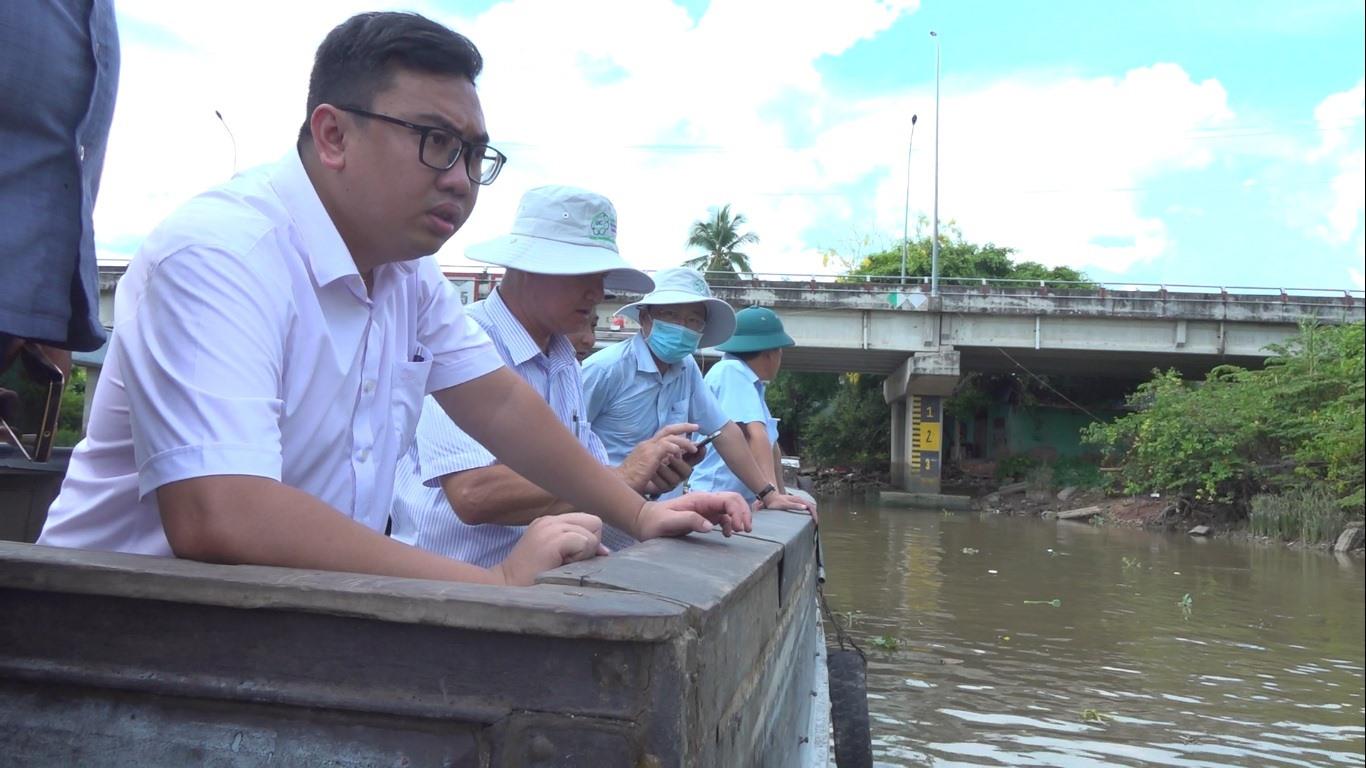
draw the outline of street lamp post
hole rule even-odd
[[[906,192],[904,206],[903,240],[900,281],[904,285],[906,278],[908,247],[909,197],[911,182],[911,162],[914,133],[918,115],[912,114],[910,137],[908,144],[908,150]]]
[[[935,39],[936,51],[935,86],[935,147],[932,238],[931,255],[931,297],[936,299],[939,295],[939,239],[938,235],[939,219],[939,150],[940,128],[940,41],[936,31],[931,31],[930,35]]]

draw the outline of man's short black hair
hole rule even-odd
[[[317,106],[324,103],[370,109],[375,96],[389,86],[396,71],[401,69],[430,74],[466,77],[472,84],[483,68],[482,55],[469,39],[418,14],[401,12],[371,12],[355,15],[333,29],[318,48],[310,78],[306,116],[299,135],[300,142],[311,139],[310,118]]]
[[[745,362],[748,362],[758,357],[768,350],[756,350],[758,351],[738,352],[729,352],[728,354]]]

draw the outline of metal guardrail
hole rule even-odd
[[[1272,298],[1287,302],[1297,299],[1309,299],[1316,303],[1340,299],[1349,307],[1366,303],[1366,290],[1359,289],[1097,281],[1030,280],[1013,278],[972,278],[940,277],[940,295],[960,295],[970,293],[1031,293],[1064,300],[1071,298],[1093,298],[1115,295],[1133,299],[1174,300],[1208,303],[1235,301],[1241,298]],[[861,293],[912,290],[929,293],[930,276],[907,276],[904,280],[898,275],[853,275],[833,273],[796,273],[756,272],[741,274],[730,272],[708,272],[703,274],[713,287],[739,288],[748,287],[780,291],[822,290],[843,293]],[[489,289],[500,280],[504,270],[498,267],[448,268],[443,271],[452,279],[486,280]],[[121,275],[127,265],[100,265],[100,274],[112,276]]]
[[[1059,291],[1083,291],[1094,295],[1115,292],[1133,293],[1137,292],[1215,294],[1272,296],[1343,297],[1357,301],[1366,301],[1366,291],[1358,289],[1227,285],[1101,281],[1074,281],[1007,278],[961,278],[940,276],[939,283],[942,294],[946,287],[980,290],[984,288],[1011,289],[1052,292]],[[898,275],[863,275],[804,273],[748,273],[744,275],[728,272],[704,272],[709,283],[727,284],[799,282],[823,287],[868,286],[893,290],[903,287],[923,288],[928,293],[931,276],[907,276],[904,280]]]

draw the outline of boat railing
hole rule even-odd
[[[821,640],[815,596],[814,530],[809,516],[761,511],[753,533],[724,538],[717,533],[645,542],[617,553],[547,572],[533,587],[509,588],[257,566],[232,566],[0,541],[0,753],[30,764],[161,766],[196,764],[370,764],[517,766],[786,766],[806,763]]]

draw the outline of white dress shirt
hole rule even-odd
[[[40,544],[171,556],[153,492],[161,485],[198,476],[247,475],[271,478],[311,494],[370,528],[383,531],[389,514],[396,458],[410,442],[424,395],[489,373],[502,365],[485,334],[465,316],[457,295],[431,258],[375,268],[370,293],[294,151],[280,162],[244,174],[182,206],[147,238],[117,288],[114,334],[94,399],[87,435],[73,452],[61,493],[50,509]]]
[[[525,531],[525,526],[492,524],[469,525],[456,515],[439,481],[442,476],[493,465],[497,460],[490,452],[452,422],[432,397],[426,399],[413,444],[399,460],[395,489],[392,537],[430,551],[487,568],[504,560]],[[592,456],[607,464],[607,454],[585,417],[579,367],[572,344],[563,335],[552,335],[548,352],[543,352],[496,291],[487,298],[470,306],[467,314],[487,332],[504,363],[530,384]],[[607,527],[603,543],[615,550],[635,542],[621,531]]]

